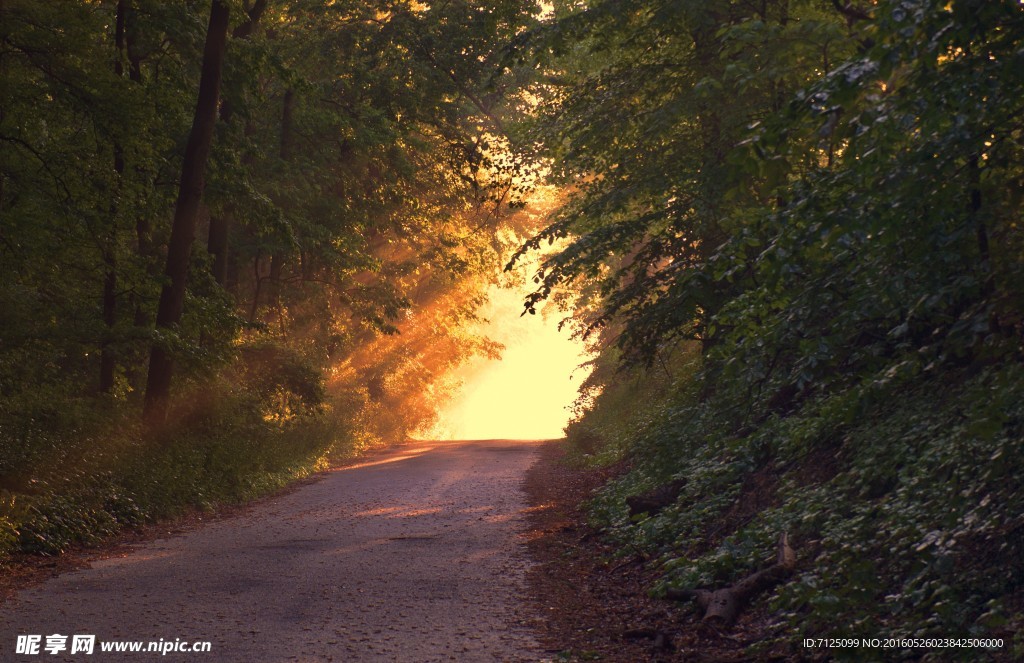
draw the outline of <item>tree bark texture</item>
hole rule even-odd
[[[180,322],[183,311],[191,249],[195,234],[204,184],[205,169],[212,141],[216,120],[229,18],[229,7],[221,0],[213,0],[204,50],[197,103],[182,166],[179,190],[168,248],[165,274],[168,281],[162,289],[156,320],[157,330],[171,330]],[[152,346],[143,415],[149,425],[160,425],[165,421],[173,371],[173,360],[166,347],[159,340]]]

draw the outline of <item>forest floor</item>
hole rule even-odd
[[[526,600],[528,560],[522,538],[528,506],[521,488],[526,471],[537,459],[537,442],[479,441],[451,443],[412,443],[370,456],[350,466],[325,473],[315,480],[198,527],[183,523],[166,527],[163,537],[125,544],[75,562],[72,556],[22,578],[33,586],[22,589],[0,607],[0,653],[11,654],[17,635],[95,634],[98,641],[210,641],[211,655],[168,654],[167,660],[299,661],[537,661],[547,658],[532,633],[536,620]],[[47,660],[82,660],[65,651]],[[110,660],[97,649],[89,660]]]
[[[725,634],[701,624],[691,605],[650,598],[648,591],[657,573],[636,557],[620,557],[585,520],[584,503],[599,486],[626,469],[623,465],[588,470],[566,461],[566,441],[547,442],[540,450],[540,458],[527,474],[525,486],[531,505],[528,544],[535,563],[527,577],[537,610],[547,617],[541,622],[540,639],[545,652],[567,662],[595,660],[622,663],[685,661],[689,662],[726,663],[755,660],[768,661],[787,660],[786,653],[772,649],[753,657],[748,648],[763,638],[768,615],[754,608],[744,613],[734,628]]]

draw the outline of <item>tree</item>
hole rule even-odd
[[[716,279],[712,258],[750,211],[782,203],[770,191],[794,166],[779,160],[758,174],[735,167],[748,126],[779,110],[792,92],[813,78],[824,64],[845,52],[838,21],[814,4],[781,0],[763,3],[631,2],[595,2],[556,18],[527,38],[537,53],[556,56],[535,92],[543,101],[534,137],[552,164],[553,181],[573,192],[569,201],[555,216],[551,225],[526,245],[517,257],[547,241],[568,237],[567,245],[541,264],[538,289],[526,304],[528,310],[560,285],[571,285],[587,293],[581,305],[589,311],[585,326],[590,332],[613,322],[622,324],[619,342],[630,361],[647,362],[679,340],[696,339],[709,343],[709,322],[739,286]]]
[[[507,164],[500,162],[497,132],[514,73],[504,69],[504,45],[532,19],[533,6],[514,0],[422,6],[416,3],[304,0],[170,4],[146,0],[122,0],[61,11],[45,3],[7,2],[0,6],[0,137],[6,148],[0,155],[0,270],[10,287],[0,288],[4,321],[0,379],[11,398],[51,389],[67,398],[91,398],[99,391],[106,407],[144,410],[151,423],[162,420],[173,383],[182,391],[228,369],[246,344],[267,339],[301,347],[323,366],[400,327],[415,306],[426,306],[493,258],[495,243],[490,236],[516,193]],[[222,96],[212,93],[216,60],[223,69]],[[209,251],[192,251],[193,237],[202,231]],[[241,18],[232,25],[223,17],[228,7]]]
[[[204,174],[214,131],[230,11],[229,6],[220,0],[212,0],[196,108],[181,170],[179,191],[169,243],[165,272],[169,281],[162,289],[156,320],[158,330],[173,333],[174,326],[181,320],[184,304],[190,255],[196,229],[204,184]],[[160,425],[165,420],[173,369],[173,361],[166,346],[158,341],[151,350],[143,416],[150,425]]]

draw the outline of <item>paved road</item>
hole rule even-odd
[[[411,444],[373,457],[363,464],[327,473],[321,480],[259,505],[243,515],[202,526],[177,537],[140,544],[123,556],[94,561],[88,569],[68,573],[25,591],[0,608],[0,660],[164,661],[536,661],[542,657],[525,622],[530,618],[523,601],[526,561],[520,534],[525,503],[519,483],[537,455],[536,442],[478,441]],[[50,635],[95,634],[98,640],[210,642],[212,652],[159,655],[141,653],[101,654],[69,656],[69,649],[57,655],[15,656],[16,635]]]

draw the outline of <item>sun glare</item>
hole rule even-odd
[[[557,330],[560,315],[553,311],[548,314],[539,306],[537,315],[520,316],[525,289],[504,289],[495,287],[489,293],[490,301],[483,314],[488,321],[485,329],[489,336],[505,345],[500,361],[477,358],[469,362],[459,374],[463,384],[461,391],[447,407],[443,408],[438,423],[425,435],[440,440],[465,439],[540,439],[561,438],[570,415],[569,407],[575,399],[578,387],[589,373],[589,367],[580,366],[590,358],[582,342],[571,338],[568,330]]]

